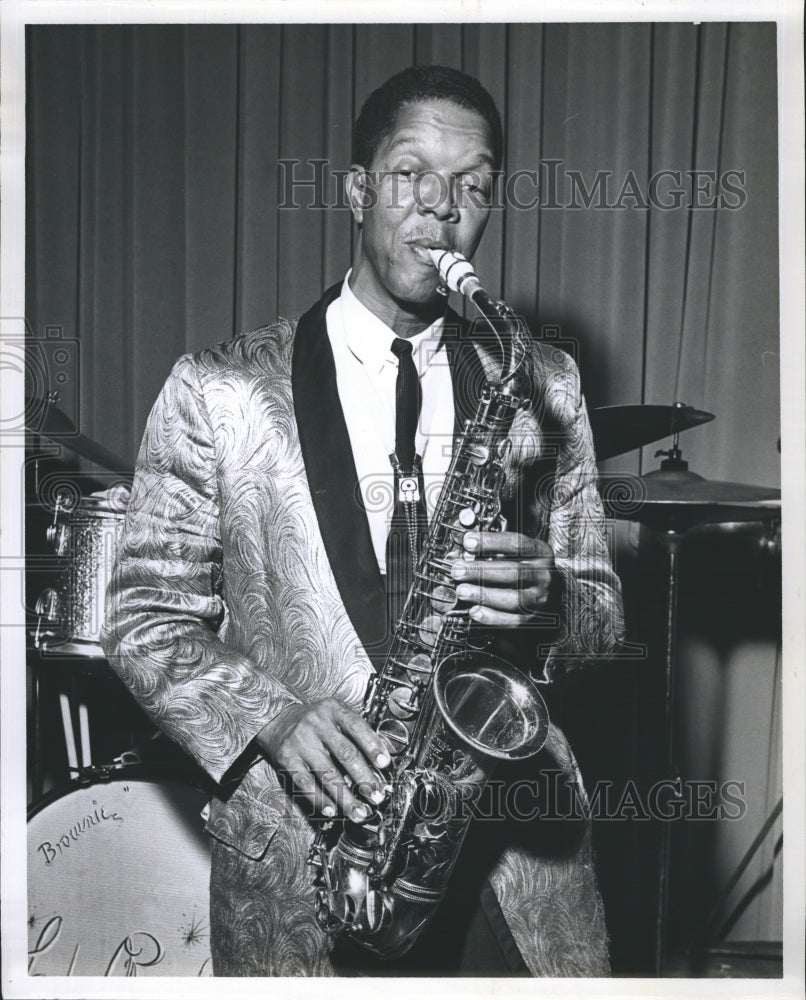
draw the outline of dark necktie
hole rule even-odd
[[[418,375],[413,359],[412,345],[407,341],[396,337],[391,346],[391,350],[399,359],[396,387],[396,422],[395,451],[402,473],[409,474],[414,473],[415,438],[421,405],[421,390]]]
[[[386,548],[387,588],[392,628],[399,619],[412,579],[413,567],[419,554],[426,525],[421,463],[415,452],[415,438],[421,407],[421,387],[412,355],[412,345],[406,340],[396,337],[390,348],[399,360],[396,387],[396,418],[395,453],[390,457],[394,470],[394,507]]]

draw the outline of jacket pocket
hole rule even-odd
[[[265,801],[256,799],[239,787],[226,803],[215,798],[210,805],[210,815],[205,827],[208,834],[251,860],[260,861],[265,855],[270,844],[292,807],[283,790],[273,790]]]

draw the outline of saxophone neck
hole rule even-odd
[[[502,301],[494,302],[483,292],[478,298],[473,300],[494,335],[497,346],[493,352],[497,366],[491,365],[492,372],[488,372],[489,386],[498,395],[519,399],[521,405],[527,405],[534,395],[534,368],[531,335],[525,323]],[[488,336],[482,339],[488,350],[491,344]]]
[[[527,326],[505,302],[493,300],[485,290],[469,261],[461,253],[442,249],[433,249],[428,252],[445,285],[451,290],[458,292],[470,300],[491,329],[499,344],[502,360],[499,376],[490,380],[497,391],[506,395],[530,398],[532,389],[531,339]]]

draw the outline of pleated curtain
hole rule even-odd
[[[688,458],[707,477],[778,484],[777,146],[775,25],[754,23],[715,24],[34,26],[28,29],[28,179],[27,316],[36,337],[53,325],[80,341],[81,431],[133,461],[150,405],[176,356],[305,308],[349,267],[352,225],[332,173],[349,167],[351,122],[366,95],[391,73],[414,62],[444,62],[478,75],[497,99],[505,119],[507,173],[523,172],[507,207],[494,212],[476,263],[490,289],[579,356],[589,405],[685,402],[717,413],[716,421],[684,438]],[[727,171],[739,172],[741,207],[693,208],[689,171],[714,172],[718,183],[700,180],[699,204],[708,205]],[[647,208],[649,181],[661,171],[678,172],[686,194],[680,207],[673,208],[674,176],[662,177]],[[318,168],[325,179],[325,210],[314,208],[310,182]],[[646,471],[648,457],[633,453],[615,467]],[[552,171],[558,179],[557,204],[551,208],[548,185]],[[639,196],[625,195],[616,203],[632,173]],[[298,208],[283,207],[291,182]],[[603,173],[607,189],[594,190]]]

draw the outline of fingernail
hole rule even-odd
[[[468,598],[471,594],[471,588],[466,585],[462,585],[457,588],[456,593],[459,598],[464,599]]]
[[[331,818],[335,815],[336,811],[334,807],[329,805],[327,805],[322,808],[322,814],[327,817]]]
[[[457,579],[464,578],[467,572],[466,567],[460,563],[453,566],[452,571],[452,576]]]
[[[384,797],[384,793],[379,790],[375,790],[370,793],[370,797],[371,801],[377,805],[383,801]]]
[[[477,535],[468,533],[464,537],[464,545],[466,549],[475,550],[478,546],[479,540]]]
[[[469,616],[475,620],[479,620],[482,616],[482,609],[477,606],[470,609]]]
[[[376,760],[377,765],[382,768],[388,766],[390,762],[390,758],[387,754],[383,752],[377,755]]]
[[[361,822],[367,819],[371,815],[371,810],[366,807],[362,806],[353,810],[352,817],[354,821]]]

